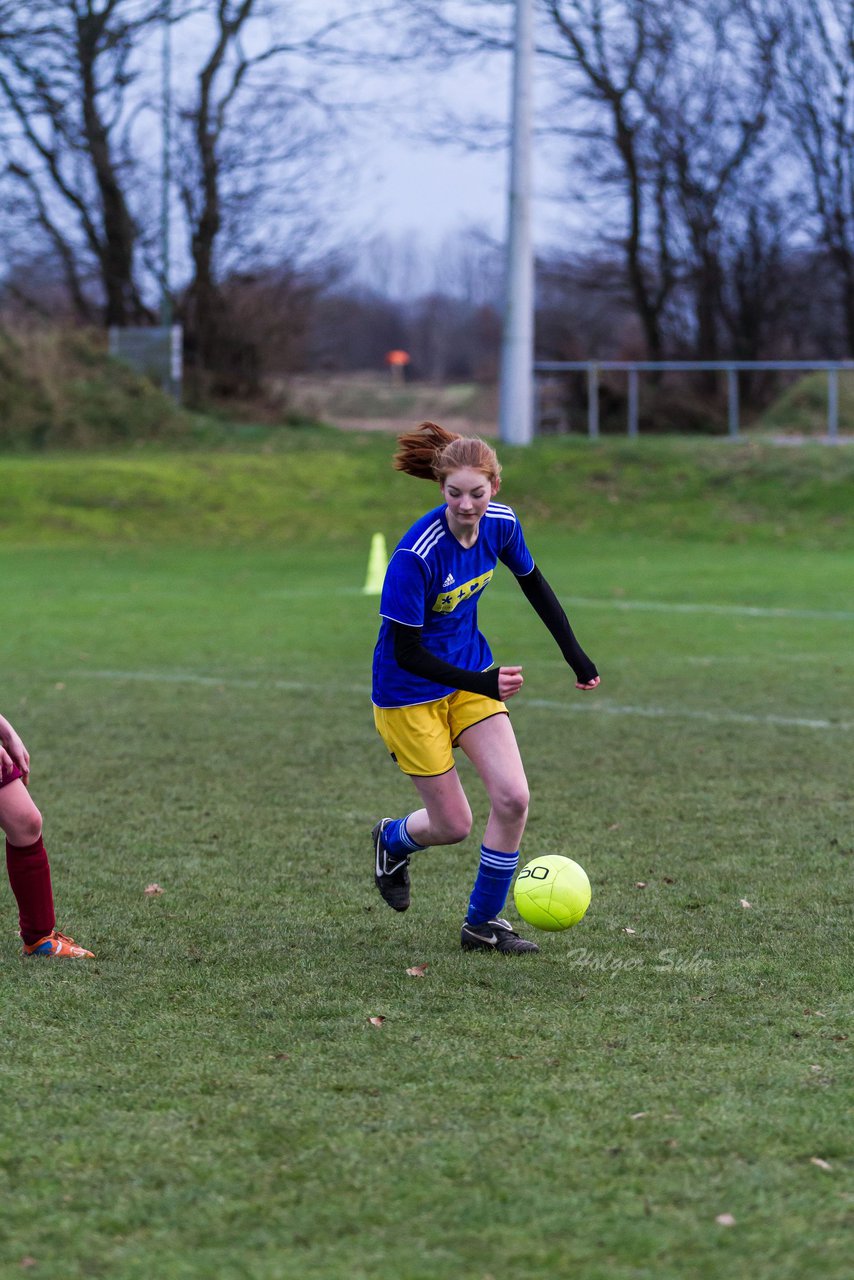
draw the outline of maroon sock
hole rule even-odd
[[[31,945],[51,933],[55,925],[55,919],[49,862],[41,835],[35,842],[27,846],[15,846],[6,840],[6,863],[10,884],[19,908],[20,931],[24,944]]]

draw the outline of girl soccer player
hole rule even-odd
[[[93,958],[93,954],[56,929],[49,863],[42,838],[42,818],[28,792],[29,755],[21,739],[9,722],[0,714],[0,827],[6,834],[6,862],[11,887],[18,904],[20,929],[24,955],[42,955],[60,958]]]
[[[401,540],[390,559],[380,600],[381,625],[373,662],[373,698],[375,724],[394,761],[412,780],[424,806],[399,819],[383,818],[373,828],[376,885],[384,900],[398,912],[410,907],[409,856],[433,844],[453,844],[468,837],[473,817],[454,764],[452,749],[459,745],[478,771],[491,802],[477,874],[461,934],[462,949],[519,953],[539,951],[537,945],[520,937],[501,914],[517,864],[529,799],[526,777],[505,703],[523,687],[521,666],[494,667],[491,651],[477,624],[477,604],[500,559],[514,574],[522,591],[557,642],[582,691],[599,685],[597,669],[581,648],[556,597],[534,562],[513,509],[494,501],[499,490],[501,468],[494,450],[482,440],[457,436],[430,422],[417,429],[400,437],[394,467],[413,476],[438,481],[443,503],[419,519]]]

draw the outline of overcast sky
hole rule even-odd
[[[435,244],[452,232],[473,225],[481,226],[495,238],[503,237],[506,228],[508,160],[505,152],[466,153],[455,147],[438,145],[400,135],[396,138],[377,136],[372,156],[366,158],[365,171],[361,176],[359,197],[350,215],[356,220],[397,235],[412,232]]]
[[[352,104],[340,137],[339,158],[344,162],[344,199],[337,201],[328,232],[338,246],[363,243],[367,237],[388,236],[396,241],[415,240],[427,252],[440,249],[453,234],[476,229],[501,243],[507,231],[509,154],[506,144],[511,106],[511,54],[493,53],[486,58],[431,69],[420,63],[332,68],[307,61],[289,64],[288,75],[302,76],[308,85],[320,85],[324,100]],[[332,16],[353,13],[352,0],[271,0],[264,18],[248,33],[248,45],[257,39],[261,47],[317,26]],[[193,82],[200,50],[211,36],[203,15],[177,28],[173,41],[173,91],[177,102]],[[539,143],[534,154],[533,232],[539,244],[554,239],[556,209],[545,196],[551,176]],[[446,112],[466,121],[488,117],[507,134],[491,134],[492,149],[478,150],[455,143],[447,128]],[[148,48],[148,73],[155,84],[160,73],[160,37],[154,36]],[[315,175],[319,202],[328,181],[321,165]],[[183,249],[176,240],[175,255],[179,259]]]
[[[508,151],[500,146],[488,151],[476,151],[451,142],[430,141],[427,132],[435,129],[445,110],[466,120],[487,114],[504,123],[510,116],[511,57],[499,54],[442,71],[415,63],[398,69],[382,68],[356,73],[362,98],[389,102],[358,129],[355,146],[357,186],[353,217],[398,237],[412,231],[435,245],[452,232],[477,225],[498,239],[505,235],[507,216]],[[315,0],[319,12],[341,12],[341,0]],[[345,84],[353,73],[344,73]]]
[[[348,148],[353,156],[354,193],[348,216],[355,226],[365,226],[399,238],[413,232],[429,246],[437,246],[452,233],[475,227],[502,241],[507,231],[512,64],[511,54],[494,53],[438,73],[415,64],[385,75],[381,70],[359,76],[364,96],[389,94],[389,110],[380,110],[356,129],[355,142]],[[549,198],[563,185],[564,171],[544,138],[534,141],[532,164],[532,222],[535,241],[544,246],[564,234],[568,215],[565,202]],[[438,140],[445,111],[463,121],[492,120],[494,128],[488,133],[489,148],[474,149],[455,142],[453,130]]]

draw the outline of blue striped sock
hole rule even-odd
[[[390,821],[383,831],[383,841],[390,854],[394,857],[403,857],[412,852],[421,850],[427,847],[419,844],[412,839],[406,827],[407,820],[410,815],[406,817]]]
[[[482,845],[480,862],[470,901],[466,919],[468,923],[477,925],[498,917],[504,906],[511,883],[519,861],[518,851],[510,853],[497,851]]]

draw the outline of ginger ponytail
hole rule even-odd
[[[448,431],[437,424],[425,420],[414,430],[398,437],[398,450],[393,459],[394,468],[416,477],[432,480],[438,479],[435,469],[436,461],[446,447],[462,437]]]
[[[393,467],[415,477],[435,480],[442,484],[447,475],[466,466],[482,472],[491,482],[498,482],[501,469],[496,453],[486,442],[477,437],[466,437],[450,432],[433,422],[423,422],[414,431],[398,436],[398,450],[393,459]]]

